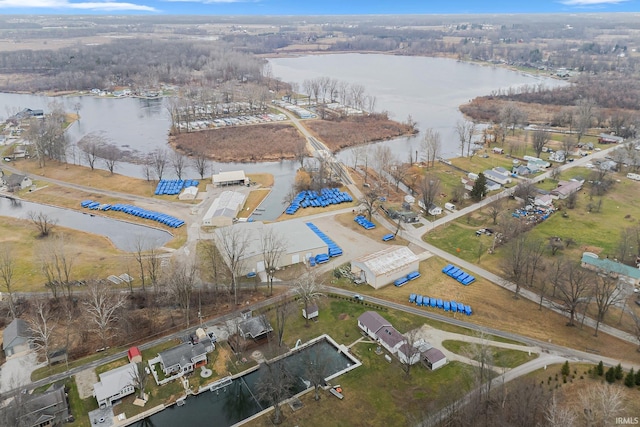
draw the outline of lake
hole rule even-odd
[[[497,67],[479,65],[440,58],[410,57],[376,54],[333,54],[269,59],[274,75],[286,82],[296,82],[302,87],[303,80],[326,76],[350,83],[361,83],[369,95],[376,97],[378,111],[388,111],[393,119],[404,122],[410,114],[418,123],[419,129],[433,128],[441,132],[442,139],[442,157],[457,156],[457,137],[454,130],[455,123],[463,117],[458,109],[459,105],[479,96],[501,88],[543,84],[549,87],[568,84],[563,81],[516,72]],[[62,102],[66,111],[75,112],[74,104],[80,104],[80,120],[72,125],[68,131],[70,142],[75,143],[87,134],[98,133],[122,149],[138,155],[146,154],[158,148],[171,149],[167,143],[170,121],[164,99],[110,98],[95,96],[69,96],[52,98],[48,96],[0,93],[0,104],[6,107],[0,112],[5,118],[24,108],[48,110],[49,103],[55,101]],[[262,206],[265,210],[260,219],[273,220],[283,212],[286,206],[283,201],[294,180],[297,163],[291,161],[252,164],[212,162],[213,171],[244,169],[248,173],[264,172],[273,174],[276,180],[273,190]],[[418,149],[421,136],[406,137],[378,143],[389,146],[398,159],[405,160]],[[120,162],[115,172],[125,175],[140,178],[144,176],[139,165]],[[78,152],[70,152],[69,163],[85,163]],[[350,149],[341,151],[338,156],[343,162],[351,163]],[[191,169],[188,178],[200,178]]]

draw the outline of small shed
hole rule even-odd
[[[133,363],[137,363],[142,362],[142,355],[138,347],[133,347],[129,348],[127,354],[129,362]]]
[[[312,304],[307,307],[308,311],[303,307],[302,310],[302,314],[305,319],[314,319],[318,317],[319,313],[318,307],[316,304]]]
[[[195,186],[190,186],[185,188],[179,196],[178,195],[179,200],[194,200],[197,196],[198,192],[198,188]]]
[[[3,350],[7,358],[21,352],[28,351],[31,347],[31,335],[29,332],[29,326],[27,322],[21,319],[16,318],[6,327],[3,333]]]
[[[438,348],[431,347],[423,353],[423,361],[431,370],[435,370],[445,365],[447,362],[446,356]]]
[[[212,181],[215,186],[223,186],[240,185],[244,185],[249,184],[249,180],[246,176],[244,170],[239,170],[235,171],[231,171],[221,172],[217,174],[212,174]]]

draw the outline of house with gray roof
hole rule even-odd
[[[198,366],[206,364],[207,360],[207,351],[204,343],[198,343],[193,345],[190,343],[185,343],[159,353],[161,367],[165,375],[169,376],[191,372]]]
[[[419,349],[411,347],[403,335],[398,331],[384,318],[376,312],[372,311],[368,311],[359,316],[358,321],[358,327],[368,336],[376,341],[390,353],[395,356],[404,364],[414,364],[420,361],[421,355]]]
[[[260,339],[266,336],[273,331],[273,329],[266,317],[267,316],[261,315],[262,316],[252,317],[247,319],[238,324],[238,331],[240,335],[244,338],[250,338],[254,340]]]
[[[50,387],[50,389],[42,393],[35,393],[29,396],[22,404],[24,415],[21,416],[21,421],[20,425],[28,427],[61,426],[65,423],[70,421],[71,416],[65,391],[62,385]]]
[[[28,177],[24,175],[13,173],[15,174],[7,175],[3,176],[3,180],[5,185],[7,186],[9,191],[16,191],[25,189],[31,187],[33,181]]]
[[[94,389],[93,394],[101,408],[112,406],[113,403],[135,392],[134,379],[137,374],[137,366],[133,362],[128,364],[103,373],[99,375],[100,381],[93,386]]]
[[[583,182],[576,180],[571,180],[569,181],[559,181],[557,187],[550,192],[551,195],[558,199],[566,199],[570,195],[582,189]]]
[[[3,333],[3,350],[7,358],[14,355],[31,349],[31,335],[28,323],[22,319],[16,318],[6,327]]]

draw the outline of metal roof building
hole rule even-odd
[[[395,245],[374,253],[356,259],[351,262],[351,272],[365,281],[374,288],[378,289],[393,282],[398,279],[414,271],[417,271],[419,267],[419,259],[408,247]]]
[[[219,197],[214,200],[203,218],[203,225],[208,226],[227,226],[232,224],[234,219],[244,204],[246,195],[233,191],[223,191]]]
[[[221,172],[217,174],[212,174],[212,181],[215,186],[243,185],[247,184],[250,182],[242,169],[237,171],[233,171]]]
[[[243,262],[241,274],[264,271],[262,244],[262,237],[267,229],[283,239],[284,250],[277,265],[283,267],[299,263],[311,256],[328,252],[327,244],[306,225],[303,219],[265,224],[261,221],[232,224],[233,232],[246,233],[243,237],[247,239],[246,247],[242,258]],[[216,229],[216,239],[219,244],[222,237],[222,231]]]

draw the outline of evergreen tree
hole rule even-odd
[[[614,383],[615,381],[615,371],[613,367],[611,367],[606,371],[605,378],[608,383]]]
[[[615,368],[615,378],[616,380],[620,380],[624,377],[624,373],[620,363]]]
[[[640,370],[638,370],[635,375],[635,385],[640,386]]]
[[[487,181],[485,176],[483,173],[479,173],[478,176],[470,193],[470,197],[475,201],[478,202],[484,198],[486,194],[486,187]]]
[[[624,384],[629,388],[633,388],[635,385],[635,376],[633,368],[631,368],[631,369],[627,375],[625,377]]]
[[[569,376],[570,374],[570,368],[568,360],[567,362],[566,360],[561,369],[561,374],[565,377]]]
[[[596,372],[598,376],[603,376],[604,374],[604,370],[603,361],[600,361],[598,365],[597,364]]]

